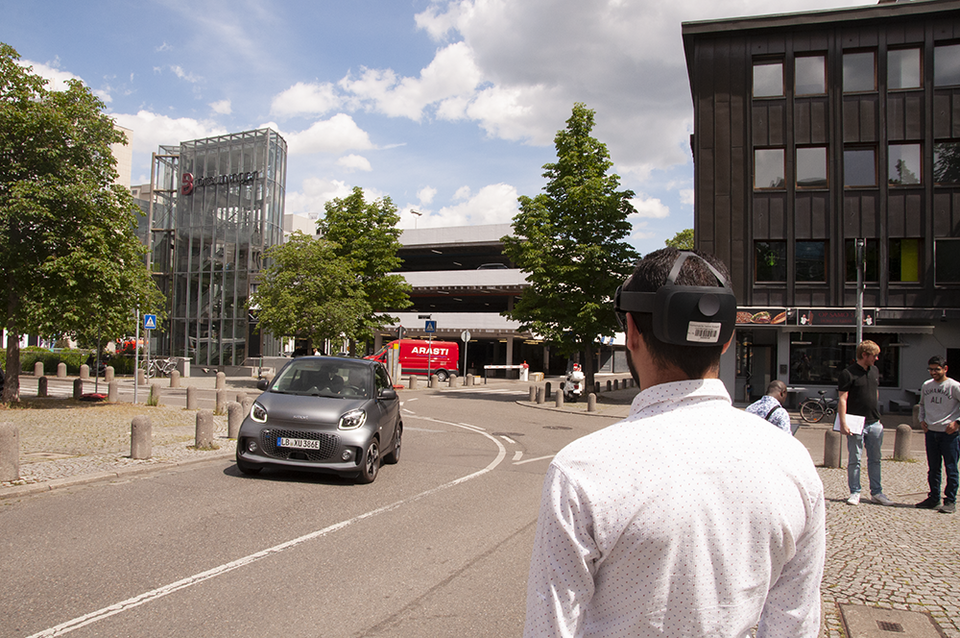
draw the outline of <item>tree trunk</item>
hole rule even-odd
[[[15,331],[10,331],[9,328],[6,332],[7,341],[6,356],[6,363],[4,371],[4,387],[1,402],[6,403],[19,402],[20,345],[20,335]]]
[[[585,376],[586,394],[594,392],[595,388],[596,362],[596,348],[592,345],[586,345],[584,351],[584,361],[581,362],[581,369]]]

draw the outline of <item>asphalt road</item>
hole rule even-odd
[[[612,418],[555,412],[516,405],[517,395],[464,391],[414,396],[404,401],[404,448],[398,465],[384,466],[374,484],[363,486],[333,477],[264,471],[256,478],[241,476],[231,460],[212,461],[121,481],[95,483],[0,503],[0,581],[6,584],[0,600],[0,636],[71,635],[76,637],[153,635],[166,636],[517,636],[522,630],[525,605],[525,583],[543,475],[551,456],[569,441],[614,422]]]

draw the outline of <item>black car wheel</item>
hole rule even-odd
[[[243,461],[238,456],[236,459],[236,463],[239,470],[242,474],[249,475],[256,475],[261,471],[262,467],[250,464]]]
[[[366,484],[372,483],[376,478],[380,465],[380,455],[379,444],[377,440],[372,440],[367,447],[361,471],[358,477],[358,482]]]
[[[449,375],[447,371],[441,369],[436,372],[436,375],[439,382],[445,382],[449,379]]]
[[[394,448],[384,456],[384,462],[388,464],[397,464],[400,458],[402,437],[402,424],[398,422],[396,426],[394,438]]]

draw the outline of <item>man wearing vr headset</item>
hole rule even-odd
[[[785,437],[761,418],[734,408],[723,383],[718,379],[720,358],[732,340],[737,306],[722,263],[710,255],[666,249],[647,255],[617,293],[615,309],[625,328],[629,366],[641,389],[627,419],[571,443],[554,458],[546,475],[528,585],[525,636],[680,636],[745,637],[757,626],[757,637],[815,637],[820,630],[820,590],[825,548],[823,487],[806,449],[792,437]]]

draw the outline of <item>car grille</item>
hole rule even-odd
[[[285,429],[271,429],[262,433],[261,438],[262,449],[266,455],[276,458],[285,459],[295,459],[315,461],[323,461],[332,458],[339,448],[339,437],[333,434]],[[277,448],[277,441],[280,437],[316,440],[321,441],[319,450],[302,450],[282,448]]]

